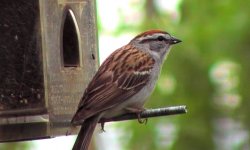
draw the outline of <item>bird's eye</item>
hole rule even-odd
[[[159,41],[163,41],[165,38],[162,36],[160,36],[156,39]]]

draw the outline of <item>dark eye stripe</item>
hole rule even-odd
[[[153,38],[149,39],[151,38],[147,39],[145,39],[139,42],[142,43],[153,41],[169,41],[167,39],[162,36],[160,36],[156,38],[157,39]]]

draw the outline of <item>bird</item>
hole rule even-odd
[[[75,150],[88,150],[89,145],[95,128],[100,119],[105,118],[110,118],[129,113],[136,113],[140,123],[140,115],[145,109],[144,104],[152,92],[156,84],[156,82],[160,74],[163,63],[169,53],[171,46],[182,41],[172,36],[168,32],[157,29],[152,29],[144,32],[136,36],[126,45],[116,50],[106,58],[106,59],[101,65],[85,90],[77,109],[71,121],[72,125],[81,124],[81,128],[74,145],[72,149]],[[102,122],[102,127],[104,131],[104,125]]]

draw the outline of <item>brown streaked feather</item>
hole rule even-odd
[[[81,128],[77,137],[76,142],[75,142],[73,147],[72,150],[87,150],[89,145],[91,141],[91,138],[93,134],[95,127],[99,120],[99,116],[94,116],[90,118],[85,121]]]
[[[92,80],[89,84],[81,100],[76,113],[72,120],[72,123],[76,123],[81,122],[88,118],[117,105],[122,103],[141,90],[148,81],[150,77],[150,72],[155,62],[147,53],[141,51],[130,45],[126,45],[112,53],[104,62],[100,67],[96,74]]]

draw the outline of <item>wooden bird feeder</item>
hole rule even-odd
[[[74,113],[86,86],[94,74],[98,66],[97,37],[95,6],[95,2],[91,0],[1,0],[0,7],[0,80],[0,142],[27,140],[53,137],[57,136],[64,135],[69,127],[71,119]]]

